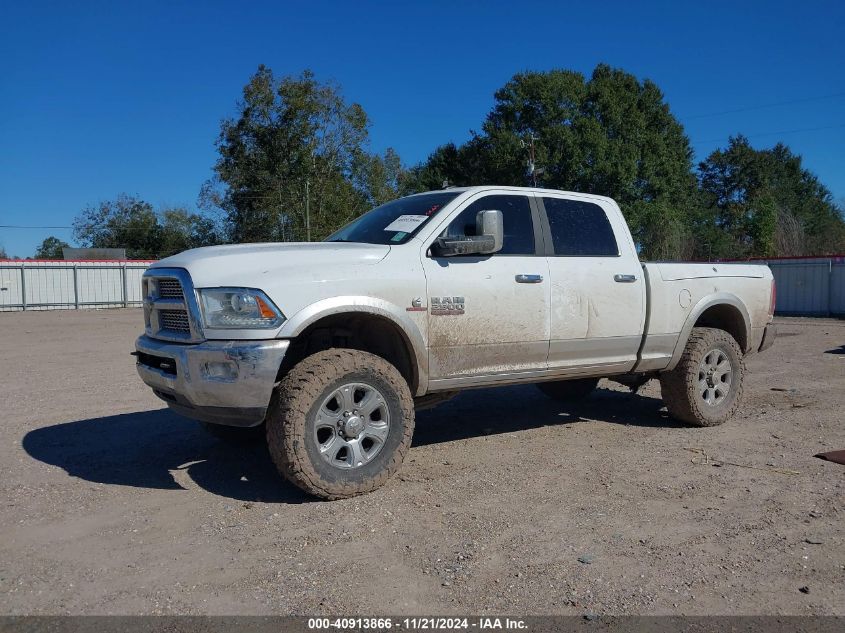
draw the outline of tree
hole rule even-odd
[[[372,206],[394,196],[402,170],[398,156],[390,149],[383,158],[367,153],[369,120],[361,105],[345,103],[337,85],[318,83],[310,70],[297,77],[275,78],[271,70],[262,65],[244,88],[237,116],[223,121],[217,143],[219,157],[214,167],[215,177],[204,186],[201,196],[204,205],[223,209],[232,241],[257,241],[321,239]]]
[[[714,151],[697,167],[703,211],[695,231],[714,247],[713,255],[718,257],[781,256],[836,253],[845,250],[845,225],[840,208],[834,204],[831,193],[814,174],[803,168],[801,156],[792,153],[786,145],[779,143],[770,149],[755,150],[744,136],[730,137],[727,149]]]
[[[467,143],[459,147],[451,142],[436,148],[424,163],[418,165],[405,172],[402,182],[404,192],[416,192],[439,189],[446,185],[461,185],[484,184],[493,179],[485,175],[485,169],[482,163],[484,154],[480,137],[476,136]]]
[[[405,188],[406,172],[401,163],[400,157],[392,148],[388,148],[384,156],[365,154],[360,155],[355,163],[354,174],[356,188],[363,193],[368,207],[375,207],[402,196]]]
[[[74,238],[82,245],[97,248],[126,248],[129,259],[143,259],[158,258],[161,239],[158,220],[152,205],[140,199],[121,193],[116,200],[101,202],[98,206],[87,206],[73,222]]]
[[[219,243],[220,236],[211,220],[180,207],[155,210],[152,205],[136,197],[120,194],[116,199],[85,208],[74,222],[74,237],[82,245],[97,248],[125,248],[130,259],[155,259],[168,256],[187,249]]]
[[[581,73],[565,70],[519,73],[495,93],[495,103],[479,131],[463,146],[446,145],[436,149],[426,163],[412,171],[421,187],[440,186],[440,179],[457,185],[482,184],[521,185],[534,184],[526,169],[530,144],[534,144],[535,164],[543,170],[538,179],[542,186],[612,196],[619,202],[640,248],[645,256],[666,258],[682,256],[687,240],[688,210],[694,200],[695,188],[689,143],[681,125],[671,113],[658,86],[603,64],[596,67],[588,81]]]
[[[37,250],[34,257],[35,259],[58,260],[63,260],[63,248],[70,247],[68,243],[54,236],[50,236],[45,238]]]
[[[7,253],[2,245],[0,245],[0,260],[9,259],[10,259]]]
[[[158,213],[161,239],[159,250],[164,254],[172,254],[199,247],[217,244],[222,242],[218,229],[210,218],[191,213],[183,207],[162,208]]]

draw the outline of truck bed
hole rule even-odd
[[[715,277],[735,277],[757,279],[771,277],[770,272],[767,266],[741,263],[723,263],[719,262],[707,263],[661,262],[644,262],[642,267],[657,271],[663,281],[674,281],[690,279],[699,279]]]
[[[772,287],[772,275],[768,266],[748,264],[647,262],[642,264],[646,282],[647,310],[643,341],[637,371],[658,371],[673,366],[693,324],[700,319],[713,304],[720,304],[718,310],[729,313],[748,334],[738,341],[745,352],[756,350],[768,320]]]

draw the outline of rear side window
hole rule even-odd
[[[529,201],[527,197],[515,195],[491,195],[482,198],[472,203],[451,222],[442,235],[450,237],[475,236],[476,226],[476,216],[479,211],[486,210],[500,210],[503,215],[503,229],[504,233],[503,248],[494,255],[535,255],[535,247],[533,220]]]
[[[612,228],[605,212],[600,206],[584,201],[544,197],[543,200],[551,232],[554,254],[560,256],[619,256],[619,251]]]

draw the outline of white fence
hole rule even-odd
[[[810,316],[828,316],[845,317],[845,255],[832,255],[748,260],[747,263],[768,264],[773,274],[777,288],[775,313],[779,315]],[[728,260],[738,262],[747,260]]]
[[[142,302],[141,289],[141,277],[152,261],[52,261],[41,260],[29,261],[4,261],[0,262],[0,312],[5,311],[98,308],[141,306]]]
[[[14,261],[0,260],[0,312],[6,311],[120,307],[138,306],[142,305],[141,276],[153,261],[126,260],[120,261]],[[777,285],[776,313],[790,315],[845,316],[845,256],[762,260],[758,262],[771,266]]]
[[[776,283],[776,313],[788,315],[831,316],[845,316],[845,257],[841,256],[815,257],[770,260],[766,262],[771,269]]]

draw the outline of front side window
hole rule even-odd
[[[446,191],[411,196],[391,201],[368,212],[328,237],[327,242],[354,242],[376,244],[403,244],[413,237],[421,228],[445,206],[459,195],[459,191]]]
[[[577,200],[544,197],[543,200],[551,232],[554,254],[560,256],[618,256],[619,252],[613,231],[605,211],[598,204]]]
[[[488,210],[500,210],[503,215],[503,228],[504,232],[503,247],[496,255],[535,255],[535,249],[533,221],[529,200],[526,196],[512,195],[491,195],[482,198],[472,203],[457,216],[442,233],[441,237],[468,237],[476,235],[476,217],[479,211]]]

